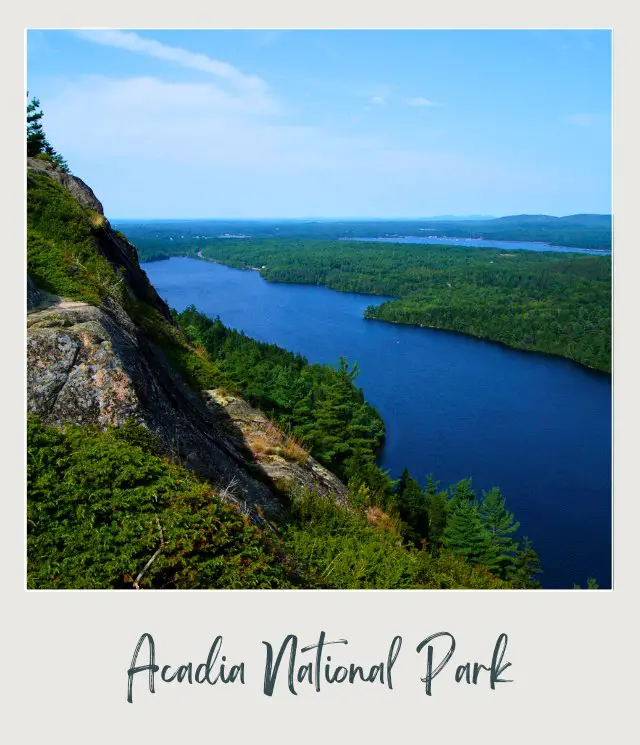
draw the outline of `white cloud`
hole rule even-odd
[[[437,102],[423,97],[415,97],[406,100],[407,105],[414,107],[422,107],[437,106],[441,105]]]
[[[565,117],[565,121],[572,124],[584,127],[589,127],[593,125],[597,122],[598,118],[595,114],[573,114]]]
[[[499,164],[426,144],[408,148],[392,140],[392,132],[374,136],[356,130],[357,121],[328,119],[328,124],[296,121],[293,110],[283,106],[264,80],[247,74],[224,62],[146,39],[133,32],[95,31],[78,33],[91,42],[133,51],[207,73],[179,82],[149,76],[115,77],[93,75],[55,82],[46,100],[47,135],[81,178],[90,179],[104,200],[108,213],[115,204],[114,214],[208,214],[215,209],[217,214],[291,214],[353,214],[420,213],[428,191],[443,195],[442,189],[458,190],[460,182],[471,183],[483,192],[511,175],[511,168],[502,173]],[[380,85],[358,93],[372,106],[384,106],[392,92],[389,87]],[[412,105],[437,105],[425,99],[413,99]],[[399,178],[406,189],[404,196],[393,186]],[[406,200],[418,200],[413,208]]]
[[[215,180],[217,169],[244,173],[281,174],[288,173],[306,182],[321,174],[333,174],[357,181],[393,173],[423,180],[428,173],[441,180],[446,173],[471,174],[478,165],[455,153],[425,148],[410,150],[366,134],[339,134],[335,129],[312,124],[299,124],[255,106],[253,99],[223,91],[214,83],[174,83],[150,77],[118,78],[88,76],[79,80],[56,86],[56,94],[47,99],[48,134],[58,150],[64,153],[69,162],[102,162],[106,159],[118,160],[119,168],[143,168],[145,162],[155,161],[166,165],[169,180],[173,170],[187,166],[207,169]]]
[[[239,90],[249,92],[266,94],[268,87],[265,81],[256,76],[245,74],[233,66],[225,62],[214,59],[203,54],[194,53],[184,49],[167,45],[149,38],[145,38],[134,32],[114,30],[83,30],[75,32],[79,37],[94,43],[124,49],[167,61],[173,62],[183,67],[197,70],[208,73]]]

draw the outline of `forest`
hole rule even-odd
[[[199,256],[240,268],[258,268],[267,281],[324,285],[340,291],[377,295],[394,298],[368,307],[366,318],[449,330],[499,342],[515,348],[559,355],[604,372],[611,372],[611,256],[549,253],[435,245],[363,243],[324,240],[203,238],[173,232],[162,239],[162,253],[158,253],[156,233],[143,230],[139,224],[134,233],[142,260],[166,258],[172,255]]]
[[[163,457],[157,442],[145,428],[133,422],[101,431],[94,427],[69,425],[62,429],[44,425],[31,415],[27,423],[27,586],[32,589],[143,588],[162,589],[278,589],[311,588],[444,589],[448,588],[503,589],[538,586],[533,577],[539,570],[538,559],[526,540],[518,551],[510,537],[513,526],[498,500],[486,497],[480,506],[464,484],[450,495],[438,493],[439,506],[449,505],[450,527],[443,530],[440,549],[418,548],[404,541],[399,521],[377,511],[374,519],[360,510],[343,510],[308,493],[292,494],[287,521],[268,531],[256,526],[234,506],[213,497],[211,487],[185,468]],[[162,536],[162,550],[152,564],[147,561],[158,545],[158,530]]]
[[[158,220],[140,222],[122,221],[122,228],[134,243],[141,237],[149,238],[152,232],[159,239],[154,248],[161,250],[163,240],[182,235],[187,239],[224,236],[249,235],[256,239],[332,239],[438,235],[454,238],[481,238],[489,240],[545,242],[551,245],[609,251],[612,247],[612,215],[585,214],[560,217],[541,215],[520,215],[484,220],[437,220],[433,219],[359,220]]]
[[[467,562],[470,567],[482,566],[495,577],[519,587],[537,587],[540,568],[538,557],[526,537],[520,543],[514,537],[519,525],[506,508],[506,501],[497,487],[477,498],[469,478],[441,491],[431,475],[422,487],[406,470],[397,482],[377,466],[375,459],[384,434],[384,424],[375,410],[365,401],[361,390],[356,387],[357,366],[342,359],[334,366],[310,365],[305,358],[272,345],[256,341],[239,332],[226,328],[219,319],[212,320],[191,306],[181,313],[174,313],[189,342],[206,353],[209,360],[219,368],[228,386],[272,417],[281,428],[297,437],[310,453],[335,473],[349,486],[349,504],[392,529],[404,545],[435,559],[448,552]],[[317,508],[307,500],[302,501],[303,508],[312,512],[313,522],[322,524]],[[339,512],[330,519],[341,522]]]
[[[225,327],[218,319],[212,320],[192,307],[175,316],[184,329],[187,339],[195,346],[205,349],[211,361],[219,367],[225,377],[224,384],[277,421],[279,425],[294,436],[304,441],[316,458],[342,476],[349,461],[355,457],[372,463],[384,437],[384,424],[376,410],[365,401],[362,391],[354,385],[358,372],[357,365],[350,366],[343,358],[334,367],[308,363],[301,355],[291,353],[276,346],[255,341],[240,332]]]

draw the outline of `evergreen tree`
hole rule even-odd
[[[372,454],[356,447],[353,453],[344,464],[344,477],[347,482],[350,492],[354,494],[366,495],[366,501],[359,500],[360,506],[377,506],[386,510],[393,506],[394,498],[394,489],[396,482],[391,479],[387,471],[382,471],[376,464]]]
[[[470,480],[466,480],[457,484],[448,505],[448,511],[447,520],[443,535],[443,546],[454,553],[463,557],[472,565],[480,564],[495,572],[500,570],[500,556],[487,530],[483,524],[480,515],[479,507],[472,490]]]
[[[520,588],[527,589],[535,589],[541,586],[536,577],[541,571],[540,561],[537,553],[533,549],[530,540],[524,536],[522,545],[516,552],[512,563],[508,573],[508,579]]]
[[[41,121],[43,117],[43,113],[40,107],[40,100],[34,97],[30,101],[27,105],[27,126],[26,137],[27,157],[46,156],[58,168],[66,173],[70,172],[68,166],[64,158],[51,146],[46,137]]]
[[[51,159],[51,160],[56,167],[64,172],[69,173],[69,168],[67,163],[63,156],[58,153],[48,142],[45,147],[45,152]]]
[[[32,157],[44,152],[47,145],[48,145],[41,121],[43,113],[40,107],[40,101],[36,98],[32,98],[27,107],[27,156]]]
[[[327,464],[332,463],[339,468],[348,456],[350,450],[348,442],[348,429],[352,413],[352,384],[358,373],[357,364],[350,369],[345,358],[340,358],[339,365],[333,369],[336,374],[328,376],[318,393],[318,399],[315,413],[315,417],[318,430],[315,434],[315,445],[317,449],[319,459]]]
[[[429,515],[427,498],[416,480],[411,477],[407,469],[405,468],[395,490],[395,503],[399,516],[407,526],[405,533],[408,540],[417,545],[424,539],[428,539],[429,527]]]
[[[517,542],[510,536],[519,528],[520,523],[514,522],[514,515],[506,510],[505,505],[506,501],[497,487],[493,487],[489,492],[483,492],[483,499],[480,511],[480,515],[482,522],[489,534],[493,545],[499,556],[500,570],[501,577],[505,577],[514,560],[514,556],[518,546]]]
[[[447,499],[446,492],[438,490],[438,483],[434,481],[433,476],[429,474],[426,489],[427,506],[429,521],[428,541],[431,552],[434,553],[442,544],[442,539],[446,523],[447,515]]]
[[[450,506],[454,506],[460,502],[470,501],[475,503],[476,497],[472,487],[472,480],[469,478],[457,482],[454,486],[449,488],[449,492]]]

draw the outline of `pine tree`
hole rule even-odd
[[[411,477],[406,467],[395,490],[395,503],[399,516],[407,526],[406,537],[417,546],[423,539],[428,539],[429,526],[428,500],[417,481]]]
[[[431,552],[434,553],[442,544],[442,539],[446,523],[447,515],[447,499],[446,492],[442,491],[438,491],[438,483],[434,481],[433,476],[430,474],[427,481],[426,494],[429,522],[428,541]]]
[[[500,568],[500,557],[487,530],[483,524],[480,515],[479,507],[472,490],[470,480],[466,480],[457,484],[448,504],[448,511],[447,520],[443,535],[443,545],[455,554],[463,557],[471,564],[475,565],[479,564],[497,572]]]
[[[46,155],[51,162],[58,168],[68,174],[69,168],[64,158],[51,146],[46,137],[41,121],[43,117],[43,113],[40,107],[40,100],[34,97],[27,105],[27,128],[26,135],[27,157],[33,157]]]
[[[509,569],[513,563],[518,544],[511,536],[519,528],[520,523],[514,522],[514,515],[506,510],[506,501],[497,487],[493,487],[489,492],[483,492],[483,499],[480,511],[481,520],[490,535],[491,541],[499,557],[500,573],[503,578],[507,575]]]
[[[394,502],[394,489],[397,483],[390,478],[388,471],[383,471],[376,465],[373,455],[369,452],[364,452],[357,446],[353,453],[344,464],[343,477],[349,486],[349,490],[355,494],[359,492],[366,493],[368,497],[367,502],[361,506],[377,506],[386,510],[392,507]]]
[[[350,369],[346,360],[341,357],[339,364],[327,378],[318,392],[315,415],[318,432],[315,440],[319,459],[327,464],[331,464],[339,468],[350,454],[349,439],[349,427],[352,416],[352,384],[358,374],[357,364]]]
[[[525,589],[535,589],[541,586],[536,576],[542,572],[538,555],[533,549],[529,538],[525,536],[522,541],[522,545],[516,552],[512,564],[508,571],[507,579],[513,582],[517,587]]]
[[[67,163],[63,156],[58,153],[48,142],[45,147],[45,152],[51,159],[54,165],[59,169],[69,174],[69,168]]]
[[[40,107],[40,101],[36,98],[32,98],[27,107],[27,156],[32,157],[44,152],[47,145],[48,145],[41,121],[43,113]]]

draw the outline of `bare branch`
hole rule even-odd
[[[164,537],[164,532],[162,528],[158,517],[156,515],[156,521],[160,535],[160,544],[152,556],[135,579],[133,583],[134,589],[140,589],[139,584],[146,571],[150,568],[153,563],[162,551],[166,544]],[[157,497],[155,497],[156,503],[157,501]]]

